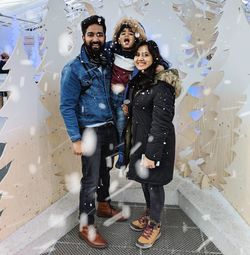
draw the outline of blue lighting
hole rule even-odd
[[[203,111],[201,110],[195,110],[189,113],[191,117],[193,120],[194,121],[195,121],[199,120],[202,116],[203,115]]]
[[[199,86],[190,86],[188,90],[188,93],[192,96],[198,98],[202,98],[203,96],[203,87]]]

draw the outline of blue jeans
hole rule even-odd
[[[88,215],[88,224],[94,224],[94,215],[96,211],[95,204],[95,193],[97,193],[97,202],[104,202],[109,195],[110,179],[110,175],[109,171],[112,169],[113,161],[112,156],[111,165],[107,165],[106,158],[114,154],[114,149],[116,145],[117,141],[117,131],[114,125],[108,124],[109,125],[93,128],[97,136],[97,144],[96,149],[93,155],[89,156],[81,156],[82,166],[82,172],[83,176],[81,180],[80,201],[79,209],[80,215],[84,213]],[[109,145],[113,144],[113,146]]]
[[[111,93],[112,106],[117,129],[119,137],[118,142],[119,144],[118,149],[119,155],[123,155],[124,153],[124,142],[123,133],[125,126],[125,121],[126,121],[124,113],[122,109],[122,106],[124,98],[124,92],[122,92],[118,94]]]

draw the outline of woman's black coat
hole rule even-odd
[[[172,180],[173,176],[175,153],[175,130],[172,122],[175,112],[174,108],[175,100],[175,89],[168,83],[159,80],[155,82],[148,80],[144,77],[140,82],[140,79],[135,79],[130,85],[128,94],[130,102],[130,116],[126,132],[127,137],[125,139],[128,147],[128,141],[131,141],[129,170],[127,174],[128,179],[132,179],[141,183],[147,183],[155,185],[163,185],[168,183]],[[144,169],[139,165],[143,154],[150,160],[154,160],[157,165],[154,169]],[[132,133],[132,139],[128,136]]]

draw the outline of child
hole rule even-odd
[[[114,57],[114,61],[112,70],[111,89],[111,101],[114,113],[114,117],[116,121],[119,137],[118,159],[116,163],[115,167],[119,169],[124,165],[124,149],[123,132],[125,125],[125,117],[122,108],[125,93],[127,84],[131,77],[131,75],[134,69],[134,62],[133,60],[135,52],[135,49],[138,43],[143,40],[146,40],[146,35],[144,30],[141,24],[136,20],[132,18],[128,18],[124,17],[116,25],[114,32],[113,39],[109,49],[112,53]]]

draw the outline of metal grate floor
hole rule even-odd
[[[142,254],[153,255],[196,255],[200,254],[207,255],[223,255],[207,237],[178,206],[166,206],[162,214],[162,236],[154,245],[151,249],[145,250],[141,250],[135,246],[135,242],[140,233],[132,231],[129,227],[128,222],[117,222],[108,227],[103,226],[104,219],[96,217],[96,224],[98,229],[109,243],[109,247],[103,250],[91,248],[78,237],[79,226],[77,226],[59,240],[58,240],[56,244],[48,249],[43,255],[124,255],[138,255]],[[143,204],[129,204],[131,208],[131,220],[140,216],[144,209]]]

